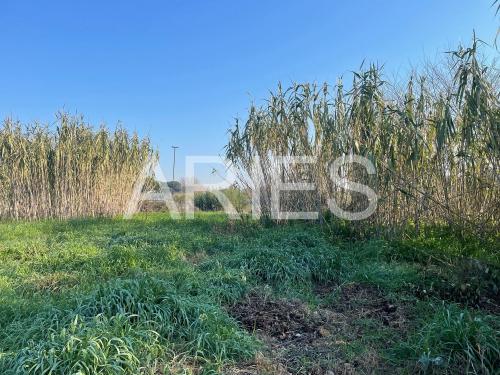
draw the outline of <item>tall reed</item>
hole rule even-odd
[[[60,113],[55,131],[39,124],[25,126],[7,118],[0,127],[0,218],[21,219],[88,217],[121,214],[132,192],[133,185],[145,162],[154,153],[148,139],[139,139],[137,135],[129,135],[126,130],[119,128],[112,132],[103,127],[96,131],[80,117],[73,117]]]
[[[411,222],[418,226],[422,222],[442,222],[463,227],[483,228],[500,220],[500,186],[499,182],[500,152],[500,117],[499,70],[479,58],[479,41],[474,37],[471,47],[461,48],[449,54],[444,64],[428,66],[420,73],[414,73],[402,87],[384,80],[381,68],[375,65],[354,74],[352,86],[347,90],[340,79],[336,85],[295,84],[285,90],[280,85],[263,106],[251,105],[246,122],[242,125],[239,120],[230,131],[225,157],[238,169],[242,185],[248,186],[252,163],[258,158],[263,173],[260,178],[263,187],[261,193],[264,214],[270,214],[270,187],[276,174],[290,181],[308,181],[317,184],[316,194],[307,193],[284,196],[285,207],[303,210],[311,210],[320,206],[324,208],[328,197],[336,198],[349,211],[358,211],[366,207],[366,196],[351,194],[333,185],[330,178],[329,167],[333,160],[342,155],[358,154],[369,158],[376,166],[376,177],[369,177],[358,168],[350,167],[343,171],[347,177],[372,186],[379,195],[378,210],[370,222],[396,228]],[[283,165],[275,158],[280,155],[293,156],[312,156],[316,162],[311,165]]]

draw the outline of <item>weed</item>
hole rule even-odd
[[[435,367],[445,366],[457,369],[461,369],[460,372],[479,374],[494,374],[500,365],[500,338],[498,321],[494,317],[475,313],[455,305],[439,306],[433,317],[423,325],[417,334],[411,338],[406,347],[414,358],[418,358],[418,364],[425,371],[430,370]]]

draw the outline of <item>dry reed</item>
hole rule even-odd
[[[311,84],[296,84],[284,91],[280,85],[264,106],[251,106],[246,122],[243,126],[237,120],[226,148],[226,157],[238,169],[242,185],[251,186],[248,180],[254,160],[258,157],[263,172],[261,176],[263,213],[270,214],[271,186],[273,179],[279,172],[285,180],[314,182],[318,188],[316,194],[307,193],[284,196],[285,208],[297,210],[313,210],[320,205],[324,208],[328,197],[336,198],[347,210],[358,211],[366,207],[366,197],[349,193],[334,186],[330,178],[329,167],[333,160],[342,155],[357,154],[369,158],[376,166],[376,175],[369,177],[358,168],[348,168],[345,172],[349,178],[372,186],[379,195],[378,210],[369,222],[393,228],[400,227],[412,222],[417,226],[423,222],[444,222],[462,227],[469,226],[483,228],[499,222],[500,214],[500,192],[498,174],[500,163],[500,119],[499,70],[480,60],[478,50],[480,42],[474,38],[472,46],[452,52],[443,65],[428,66],[422,74],[414,74],[401,89],[383,80],[380,68],[374,65],[354,75],[352,87],[347,91],[340,80],[334,88],[326,84],[321,87]],[[312,156],[317,161],[312,165],[291,165],[284,167],[275,158],[280,155]]]
[[[88,217],[107,215],[112,216],[122,213],[133,189],[133,185],[145,162],[154,153],[148,139],[140,140],[136,134],[131,136],[121,127],[112,132],[103,127],[96,131],[81,118],[60,113],[56,131],[51,131],[48,127],[37,124],[26,126],[8,119],[0,126],[0,218],[9,219],[26,219]]]

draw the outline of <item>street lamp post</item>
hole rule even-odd
[[[172,181],[175,181],[175,170],[176,154],[176,149],[180,147],[177,146],[171,146],[173,150],[173,160],[172,177]]]

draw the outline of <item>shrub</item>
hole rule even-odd
[[[203,211],[217,211],[222,209],[222,205],[221,204],[214,194],[210,192],[203,192],[195,195],[194,201],[195,207]]]
[[[177,193],[182,191],[182,186],[180,182],[178,181],[170,181],[166,183],[169,188],[173,193]]]

